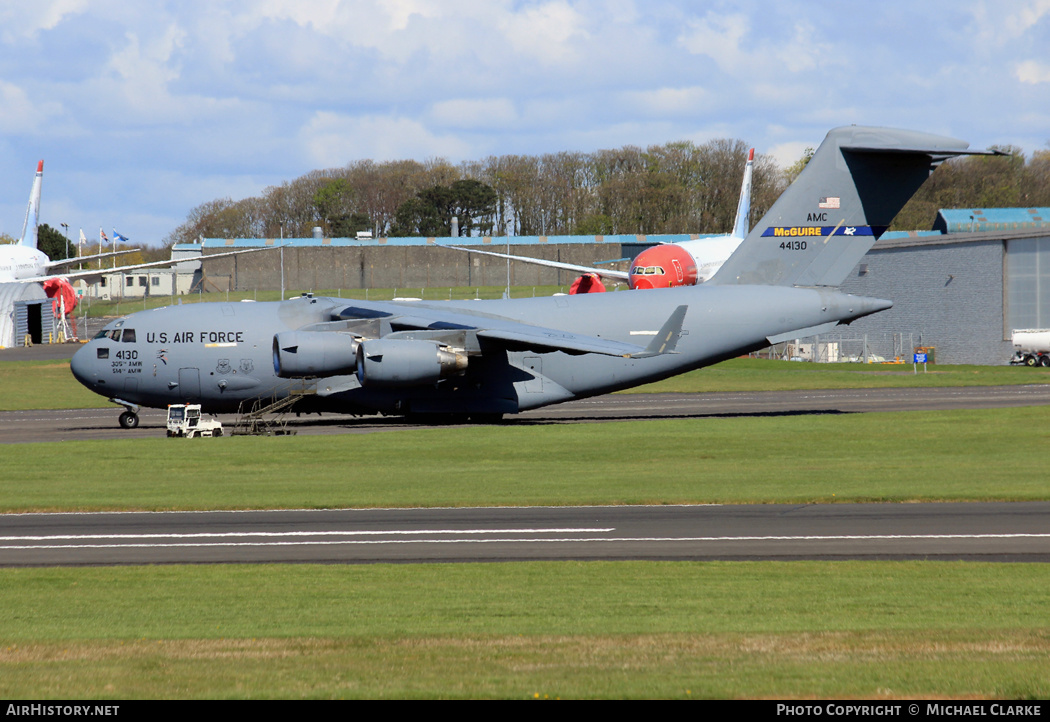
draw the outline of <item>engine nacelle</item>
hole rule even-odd
[[[357,350],[360,343],[356,337],[348,334],[330,331],[313,332],[309,331],[289,331],[275,334],[273,344],[273,355],[275,374],[283,378],[324,377],[352,373],[357,368]]]
[[[468,357],[436,342],[421,340],[383,339],[368,339],[360,343],[357,353],[357,376],[362,386],[381,387],[399,387],[429,384],[463,371],[467,367]]]

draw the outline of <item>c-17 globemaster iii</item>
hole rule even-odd
[[[163,407],[172,403],[200,403],[207,413],[235,411],[243,401],[303,394],[296,411],[397,414],[423,418],[439,415],[482,420],[656,381],[756,350],[780,340],[817,333],[891,307],[891,301],[844,294],[835,290],[927,177],[945,158],[970,153],[964,141],[912,131],[850,126],[832,130],[797,178],[708,283],[641,294],[631,292],[484,301],[411,301],[375,302],[310,296],[274,303],[204,303],[141,311],[112,322],[73,356],[72,371],[81,384],[125,407],[120,425],[136,427],[138,406]]]

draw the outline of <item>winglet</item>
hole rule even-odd
[[[750,148],[745,168],[732,235],[733,237],[743,239],[747,236],[750,228],[750,219],[749,219],[754,156],[755,148]]]
[[[688,305],[681,305],[675,309],[659,331],[643,352],[629,355],[630,358],[645,358],[670,353],[675,353],[675,347],[682,334],[682,329]]]
[[[31,191],[20,241],[20,245],[32,248],[37,248],[39,214],[42,178],[43,160],[39,160]]]

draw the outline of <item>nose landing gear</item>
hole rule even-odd
[[[139,421],[138,412],[140,408],[139,405],[116,398],[110,398],[109,400],[114,403],[124,407],[125,411],[119,415],[118,421],[121,428],[130,430],[139,427]]]

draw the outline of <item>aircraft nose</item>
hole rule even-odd
[[[71,370],[75,378],[82,384],[89,387],[93,384],[94,378],[92,371],[94,349],[88,347],[93,345],[89,343],[83,346],[73,354],[70,364]]]

